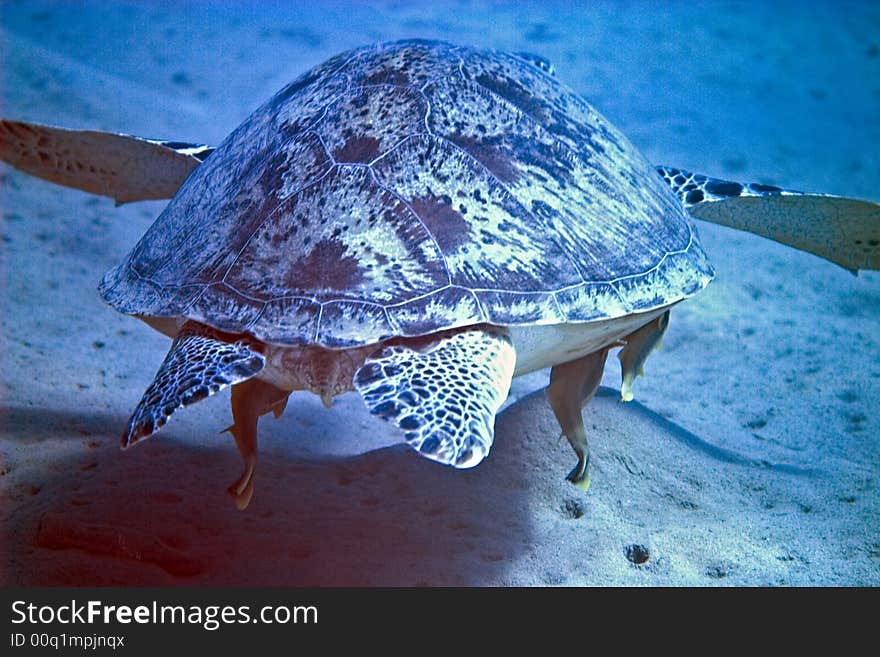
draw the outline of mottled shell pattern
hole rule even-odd
[[[225,331],[249,333],[266,342],[343,348],[485,322],[500,325],[547,324],[605,319],[660,307],[694,294],[714,275],[681,203],[634,147],[591,106],[538,66],[517,55],[425,41],[405,41],[348,51],[309,71],[257,110],[198,167],[123,263],[106,274],[101,286],[102,296],[119,311],[138,315],[188,317]]]

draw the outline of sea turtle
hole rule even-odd
[[[714,275],[688,215],[730,225],[818,254],[852,271],[880,268],[880,204],[713,179],[670,167],[654,167],[594,108],[559,81],[541,56],[469,48],[436,41],[407,40],[347,51],[310,70],[258,108],[217,147],[86,131],[74,131],[7,120],[0,123],[0,158],[32,174],[124,202],[174,197],[125,260],[104,276],[99,292],[114,309],[135,316],[173,339],[169,352],[135,410],[121,439],[124,447],[152,435],[177,410],[231,385],[232,432],[246,467],[230,491],[242,509],[252,497],[258,418],[271,411],[280,416],[291,390],[311,390],[329,406],[334,396],[355,389],[371,412],[397,426],[406,442],[427,458],[460,468],[474,467],[487,455],[493,440],[494,419],[514,376],[551,366],[548,400],[579,461],[567,478],[585,489],[589,482],[589,452],[580,409],[597,389],[609,349],[622,346],[622,400],[632,399],[632,382],[667,327],[670,307],[706,287]]]

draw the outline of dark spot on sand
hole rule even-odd
[[[752,429],[759,429],[764,428],[767,424],[767,420],[763,418],[755,418],[745,423],[743,426]]]
[[[171,79],[174,84],[186,86],[190,85],[193,82],[186,72],[182,71],[178,71],[173,74]]]
[[[627,559],[634,564],[639,565],[646,563],[649,560],[650,556],[648,549],[644,546],[637,544],[633,544],[626,546],[624,551]]]
[[[859,400],[859,395],[855,391],[851,390],[845,390],[837,394],[837,398],[842,401],[846,403],[853,403]]]
[[[561,572],[546,572],[542,577],[542,584],[549,586],[560,586],[564,584],[568,580],[565,574]]]
[[[564,518],[577,519],[583,517],[584,513],[585,513],[583,504],[581,501],[574,499],[566,499],[562,505],[561,511]]]
[[[858,412],[843,412],[842,414],[846,420],[854,424],[859,424],[867,421],[867,417],[864,413]]]
[[[709,577],[715,579],[722,579],[726,577],[729,573],[729,569],[726,565],[720,564],[714,564],[707,567],[705,573]]]

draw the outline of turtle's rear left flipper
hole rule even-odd
[[[59,184],[115,199],[119,203],[135,201],[171,198],[186,178],[213,149],[202,145],[151,140],[125,135],[85,130],[72,130],[2,119],[0,123],[0,159],[27,173]]]
[[[851,271],[880,269],[880,203],[827,195],[796,192],[769,185],[724,181],[666,166],[658,166],[657,171],[679,196],[691,215],[695,218],[750,232],[822,257]]]

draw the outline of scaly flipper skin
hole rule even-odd
[[[547,398],[565,436],[579,458],[577,463],[566,479],[582,490],[587,490],[590,482],[589,464],[590,456],[588,442],[583,425],[582,408],[594,395],[600,383],[607,355],[608,347],[573,361],[554,366],[551,371],[550,384],[546,390]]]
[[[207,397],[230,385],[246,381],[261,371],[266,361],[247,339],[235,340],[197,322],[189,321],[181,329],[153,380],[132,415],[121,441],[123,448],[150,436],[161,428],[175,411]]]
[[[417,349],[402,345],[385,347],[367,359],[355,375],[354,383],[370,412],[399,427],[409,445],[427,458],[459,468],[473,468],[487,456],[493,440],[495,414],[508,395],[515,363],[515,352],[509,337],[502,329],[464,330],[446,335]]]
[[[253,480],[256,463],[257,447],[257,422],[262,415],[272,412],[277,419],[284,411],[290,392],[281,390],[273,385],[259,379],[253,378],[232,386],[231,401],[234,424],[227,429],[233,436],[244,463],[244,470],[241,476],[228,490],[233,497],[238,510],[244,510],[250,502],[254,488]]]
[[[143,139],[131,136],[87,130],[71,130],[10,120],[0,120],[0,159],[20,170],[55,183],[115,199],[118,204],[135,201],[172,198],[186,178],[213,149],[204,145]]]
[[[769,185],[725,181],[667,166],[658,166],[657,171],[679,196],[690,214],[695,218],[756,234],[824,258],[851,271],[880,269],[880,204],[869,201],[793,191]]]
[[[626,343],[624,347],[618,354],[621,365],[622,372],[621,401],[626,402],[633,400],[632,386],[636,377],[644,375],[644,363],[651,352],[659,347],[669,321],[669,310],[665,313],[622,339]]]

